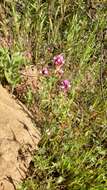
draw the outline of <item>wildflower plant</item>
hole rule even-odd
[[[36,125],[41,128],[42,137],[40,142],[38,151],[36,151],[32,161],[33,165],[29,167],[28,176],[19,189],[22,190],[44,190],[93,190],[107,190],[107,149],[107,142],[106,138],[107,134],[107,104],[106,100],[107,88],[107,82],[106,78],[107,74],[106,55],[106,11],[104,2],[90,2],[82,0],[69,0],[65,1],[61,0],[48,1],[34,0],[19,1],[15,0],[14,3],[6,0],[6,4],[1,3],[1,16],[3,21],[0,22],[2,36],[11,38],[11,48],[7,47],[5,52],[4,46],[0,50],[0,78],[3,84],[13,85],[16,93],[16,83],[22,85],[20,78],[20,71],[29,64],[32,68],[32,71],[35,67],[37,72],[37,77],[33,76],[23,75],[23,85],[21,89],[26,86],[27,92],[23,93],[26,100],[26,104],[35,118]],[[19,91],[18,97],[22,96]],[[5,13],[2,12],[5,8]]]

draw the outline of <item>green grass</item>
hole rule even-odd
[[[107,100],[107,79],[106,50],[107,46],[106,17],[107,13],[106,8],[106,1],[93,1],[77,0],[54,0],[50,1],[36,0],[19,0],[9,1],[4,0],[0,5],[0,34],[2,41],[0,49],[0,80],[3,85],[8,85],[20,100],[25,103],[35,117],[35,123],[41,130],[42,138],[39,144],[39,149],[32,160],[32,164],[28,172],[28,176],[19,187],[19,190],[77,190],[107,190]],[[61,53],[64,55],[65,62],[63,66],[64,72],[63,76],[58,76],[53,62],[53,57]],[[59,88],[60,82],[64,79],[70,80],[71,87],[67,93],[64,92]],[[33,78],[33,70],[30,74],[26,79],[28,73],[23,76],[20,73],[31,66],[36,70],[35,78]],[[48,67],[49,71],[49,76],[45,76],[38,73],[43,67]],[[25,52],[30,53],[30,58]],[[23,84],[25,88],[23,90]]]

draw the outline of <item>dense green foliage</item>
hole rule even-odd
[[[30,167],[27,178],[19,188],[21,190],[91,190],[107,190],[107,66],[106,62],[107,44],[106,17],[107,13],[106,5],[106,1],[76,0],[78,1],[70,0],[17,0],[4,0],[0,5],[0,36],[1,40],[0,53],[0,79],[3,85],[8,84],[15,94],[25,103],[35,116],[35,122],[37,126],[41,128],[42,138],[39,144],[39,149],[35,154]],[[36,81],[32,81],[32,76],[29,77],[30,83],[21,77],[20,71],[26,68],[26,64],[29,68],[30,65],[37,70],[37,74]],[[53,62],[53,57],[59,54],[63,54],[65,62],[63,66],[64,72],[61,76],[56,73],[56,68]],[[60,89],[60,82],[65,79],[70,81],[71,86],[67,92]],[[48,68],[49,73],[48,77],[38,72],[44,67]],[[26,90],[18,90],[18,85],[22,85],[26,86]],[[33,86],[34,82],[38,84]]]

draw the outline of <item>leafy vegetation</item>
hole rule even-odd
[[[0,51],[0,80],[3,85],[8,85],[13,92],[21,101],[25,103],[34,116],[36,125],[41,129],[42,138],[39,144],[39,148],[32,160],[26,179],[19,187],[20,190],[72,190],[107,190],[107,99],[107,69],[106,60],[107,44],[106,17],[107,13],[106,8],[106,1],[76,0],[54,0],[50,1],[46,0],[22,0],[18,1],[4,0],[0,5],[0,36],[1,40]]]

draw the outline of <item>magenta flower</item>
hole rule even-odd
[[[64,63],[64,59],[63,55],[59,54],[59,55],[54,56],[53,61],[56,66],[62,66]]]
[[[49,72],[47,68],[43,68],[41,72],[40,70],[40,73],[46,76],[50,73]]]
[[[61,82],[60,88],[64,90],[65,91],[67,91],[71,86],[69,80],[65,80]]]

